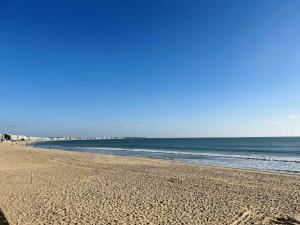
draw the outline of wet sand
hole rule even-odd
[[[167,161],[71,152],[59,150],[49,150],[25,147],[19,143],[0,143],[0,222],[5,219],[11,224],[159,224],[200,224],[207,225],[270,224],[300,224],[300,176],[250,171],[180,163]]]

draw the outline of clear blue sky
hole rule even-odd
[[[176,1],[155,0],[59,1],[23,1],[5,0],[0,3],[0,132],[47,136],[69,135],[74,136],[156,136],[154,137],[249,136],[300,135],[300,0],[254,0],[242,1],[238,0]]]

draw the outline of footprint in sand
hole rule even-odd
[[[250,219],[251,215],[251,212],[248,210],[244,212],[245,213],[240,214],[238,218],[231,223],[230,225],[238,225],[242,224],[246,222]]]

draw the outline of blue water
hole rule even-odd
[[[143,157],[172,160],[187,162],[192,163],[197,163],[222,166],[236,168],[242,168],[262,170],[287,172],[300,174],[300,138],[296,137],[284,137],[280,138],[156,138],[134,139],[102,140],[93,140],[59,141],[34,143],[35,146],[47,148],[55,148],[80,152],[87,152],[125,156]]]

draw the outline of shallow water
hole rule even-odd
[[[282,137],[280,138],[154,138],[132,139],[98,140],[55,141],[51,142],[45,142],[35,143],[35,146],[47,148],[55,148],[73,151],[86,152],[127,156],[155,158],[214,165],[237,168],[244,168],[261,170],[300,173],[300,137]]]

